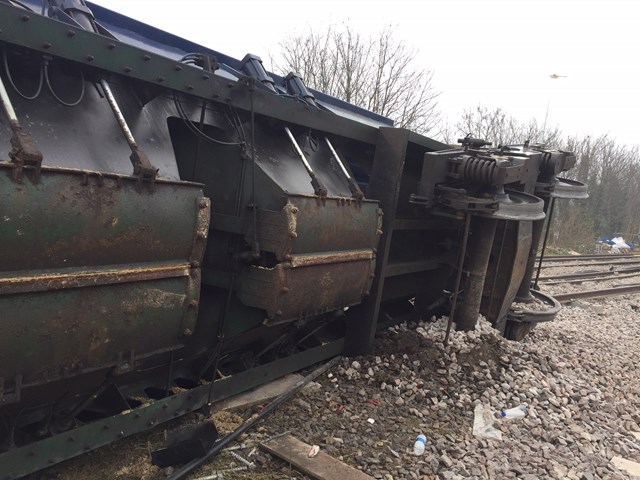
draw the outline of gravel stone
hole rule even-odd
[[[468,332],[452,331],[448,346],[443,343],[448,317],[396,325],[378,334],[372,355],[345,359],[317,382],[322,386],[304,389],[304,402],[289,401],[264,422],[269,432],[249,434],[256,440],[286,431],[308,443],[319,445],[323,450],[370,475],[382,479],[501,479],[506,478],[591,480],[632,478],[610,462],[615,455],[640,463],[640,330],[640,294],[582,301],[564,307],[553,322],[539,324],[521,343],[506,340],[481,317],[475,330]],[[496,415],[494,426],[502,432],[503,441],[476,438],[471,434],[475,404],[487,404]],[[499,411],[522,404],[529,406],[523,419],[503,420]],[[549,285],[548,294],[589,288],[584,284]],[[413,456],[413,444],[419,433],[427,436],[425,455]],[[269,459],[260,468],[282,468],[278,461]],[[374,425],[366,421],[375,417]]]

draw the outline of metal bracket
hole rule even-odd
[[[23,131],[3,81],[0,78],[0,101],[8,119],[13,134],[10,140],[12,148],[9,154],[10,158],[15,165],[14,174],[14,178],[17,182],[22,180],[24,166],[34,167],[36,172],[36,181],[39,181],[40,173],[40,169],[43,157],[42,153],[37,149],[30,134]]]
[[[155,182],[157,175],[159,169],[158,169],[152,165],[147,155],[136,145],[131,147],[132,152],[130,156],[130,159],[134,168],[133,174],[143,181]]]
[[[41,167],[43,155],[36,147],[32,137],[28,132],[23,131],[18,122],[12,121],[10,123],[13,134],[10,140],[12,149],[8,155],[14,164],[14,181],[22,182],[24,167],[27,166],[33,167],[35,172],[35,178],[36,184],[40,179]]]

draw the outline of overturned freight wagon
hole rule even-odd
[[[473,328],[480,312],[508,338],[521,338],[535,322],[553,317],[554,299],[532,293],[549,304],[550,315],[509,311],[513,301],[531,302],[530,281],[545,216],[555,197],[582,197],[585,187],[556,177],[574,164],[572,154],[528,145],[493,148],[469,137],[456,149],[404,129],[395,129],[387,119],[309,89],[295,72],[283,78],[266,73],[259,58],[248,54],[241,62],[82,1],[50,2],[0,2],[1,83],[0,154],[0,479],[16,478],[148,428],[339,353],[367,353],[380,324],[442,313],[452,314],[459,329]]]

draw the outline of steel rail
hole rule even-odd
[[[613,266],[620,265],[629,265],[640,264],[640,258],[623,261],[614,262],[606,261],[602,261],[602,262],[595,260],[591,262],[581,263],[561,263],[550,265],[545,262],[542,266],[542,268],[567,268],[576,267],[599,266],[605,266],[609,265]]]
[[[571,261],[595,259],[612,259],[640,257],[640,254],[595,254],[591,255],[551,255],[549,256],[545,255],[543,261]],[[539,260],[539,256],[536,258]]]
[[[606,277],[584,278],[570,279],[564,280],[544,281],[544,286],[562,284],[568,284],[588,282],[595,282],[616,280],[624,278],[628,278],[640,276],[640,272],[636,273],[630,273],[622,275],[613,275]],[[610,272],[601,272],[604,274]]]
[[[611,276],[615,277],[616,275],[629,273],[640,272],[640,267],[630,268],[617,270],[613,271],[598,271],[576,272],[568,274],[554,275],[539,278],[539,281],[554,280],[562,280],[579,279],[581,278],[586,279],[605,276]]]
[[[640,284],[634,284],[630,285],[624,285],[606,289],[595,290],[558,294],[554,294],[553,297],[561,303],[565,304],[577,299],[593,298],[614,296],[640,292]]]

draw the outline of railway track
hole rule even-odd
[[[571,261],[594,260],[604,260],[630,258],[636,258],[640,259],[640,254],[594,254],[592,255],[545,255],[543,258],[543,262],[560,261],[558,262]],[[540,256],[536,259],[539,260]]]
[[[606,297],[622,295],[640,292],[640,284],[632,284],[630,285],[622,285],[610,288],[564,293],[554,295],[555,299],[562,304],[566,304],[578,299]]]
[[[628,276],[631,274],[640,275],[640,267],[635,267],[633,268],[605,271],[581,271],[565,274],[542,276],[539,277],[538,281],[544,282],[567,283],[563,280],[596,280],[601,278],[605,279],[618,278],[622,275]]]
[[[611,262],[613,261],[601,261],[597,260],[588,262],[575,263],[561,262],[556,262],[552,264],[544,262],[541,268],[551,268],[574,267],[583,267],[604,266],[631,265],[640,264],[640,256],[639,258],[629,259],[623,259],[620,261]]]
[[[544,256],[542,268],[565,268],[569,269],[579,267],[614,267],[610,270],[579,270],[555,275],[539,276],[538,281],[545,288],[553,285],[591,283],[601,283],[638,277],[637,282],[620,285],[609,285],[605,287],[578,291],[553,293],[553,297],[563,305],[577,299],[598,298],[636,293],[640,292],[640,266],[633,266],[640,263],[640,254],[622,254],[620,255],[591,255],[569,256]],[[627,268],[618,268],[625,265]]]

